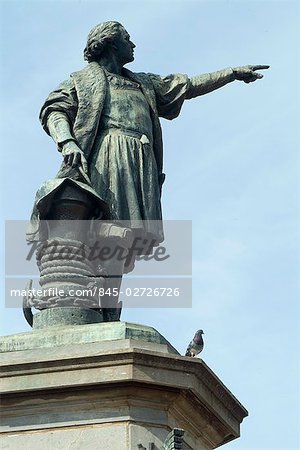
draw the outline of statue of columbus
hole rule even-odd
[[[250,65],[234,68],[228,68],[215,72],[192,77],[182,74],[163,76],[150,73],[135,73],[123,67],[134,60],[134,44],[125,28],[119,22],[111,21],[97,25],[90,31],[84,53],[84,57],[88,64],[85,68],[71,74],[70,78],[63,82],[49,95],[41,109],[40,118],[43,128],[53,139],[63,158],[61,167],[56,177],[44,183],[37,192],[30,228],[27,237],[29,241],[47,241],[56,242],[59,237],[62,250],[67,241],[74,248],[78,248],[81,241],[77,229],[61,229],[62,219],[83,220],[109,219],[114,223],[126,225],[132,234],[142,236],[145,242],[151,242],[151,246],[141,250],[141,254],[148,254],[164,239],[162,223],[161,192],[165,176],[163,172],[163,147],[160,117],[171,120],[178,116],[184,101],[206,94],[236,80],[250,83],[264,76],[256,70],[267,69],[268,65]],[[106,285],[118,278],[119,287],[123,273],[130,272],[134,265],[133,247],[123,238],[124,245],[129,253],[127,260],[112,270],[111,262],[102,264],[101,269],[92,267],[89,261],[75,263],[63,261],[50,262],[49,249],[39,253],[41,277],[40,284],[53,288],[59,283],[67,292],[68,276],[79,274],[83,271],[85,279],[76,282],[81,285],[99,277],[106,269]],[[51,298],[34,305],[40,309],[61,305],[61,298]],[[116,308],[113,304],[109,311],[103,312],[104,320],[118,320],[119,312],[115,314]],[[43,238],[41,221],[58,220],[61,225],[52,225]],[[72,299],[72,305],[85,304],[84,300]],[[65,303],[70,298],[66,293]]]
[[[123,67],[134,60],[134,44],[125,28],[118,22],[111,21],[97,25],[90,31],[84,53],[84,57],[88,64],[84,69],[74,73],[48,96],[41,110],[40,119],[45,130],[54,140],[63,157],[63,164],[58,177],[62,176],[70,168],[78,167],[86,174],[91,186],[109,207],[110,217],[114,220],[130,221],[134,228],[144,228],[156,237],[159,242],[163,240],[162,230],[158,221],[162,220],[161,205],[161,191],[165,176],[163,172],[163,148],[161,127],[159,117],[171,120],[178,116],[184,101],[206,94],[236,80],[240,80],[249,83],[263,77],[255,71],[270,67],[262,65],[228,68],[215,72],[193,77],[181,74],[173,74],[166,76],[142,73],[134,73]]]

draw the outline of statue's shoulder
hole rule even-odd
[[[148,82],[150,79],[150,74],[143,72],[138,72],[133,74],[138,78],[139,78]]]
[[[88,64],[88,65],[81,69],[70,74],[70,78],[74,80],[81,80],[95,78],[104,78],[104,71],[102,67],[97,63],[96,62],[92,62]]]

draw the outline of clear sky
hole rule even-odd
[[[164,219],[192,219],[193,225],[193,309],[127,309],[122,314],[122,320],[155,326],[182,354],[196,329],[204,328],[206,346],[202,354],[205,361],[250,412],[242,425],[242,437],[223,448],[246,450],[294,450],[299,448],[297,425],[299,418],[299,277],[298,205],[299,157],[299,9],[294,1],[142,1],[138,2],[66,1],[5,1],[1,0],[1,127],[3,219],[25,219],[29,217],[35,193],[41,182],[54,176],[60,163],[60,157],[53,142],[43,131],[38,121],[39,109],[47,94],[72,72],[84,66],[82,54],[90,28],[101,21],[117,20],[124,24],[137,46],[131,70],[164,74],[179,72],[193,75],[244,64],[271,64],[263,79],[249,85],[236,82],[203,97],[185,102],[180,117],[172,122],[162,121],[164,133],[166,181],[163,196]],[[1,307],[2,334],[11,334],[29,330],[20,310]]]

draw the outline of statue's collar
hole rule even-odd
[[[124,75],[124,76],[132,81],[137,82],[135,83],[139,83],[139,80],[135,73],[134,73],[131,71],[125,68],[124,67],[122,71]]]
[[[126,78],[127,78],[132,81],[139,83],[139,79],[134,72],[133,72],[128,69],[123,67],[121,76],[123,76]],[[105,67],[101,66],[101,64],[97,62],[93,62],[88,65],[94,70],[99,70],[99,69],[105,73],[107,73],[118,76],[118,74],[115,74],[108,71]]]

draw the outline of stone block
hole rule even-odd
[[[154,328],[120,322],[85,325],[70,327],[54,327],[2,338],[2,376],[1,380],[2,402],[2,436],[3,448],[58,449],[66,448],[83,449],[96,448],[112,450],[162,450],[164,441],[173,428],[185,429],[183,449],[203,450],[212,449],[238,437],[240,433],[240,424],[248,412],[201,359],[181,356]]]

